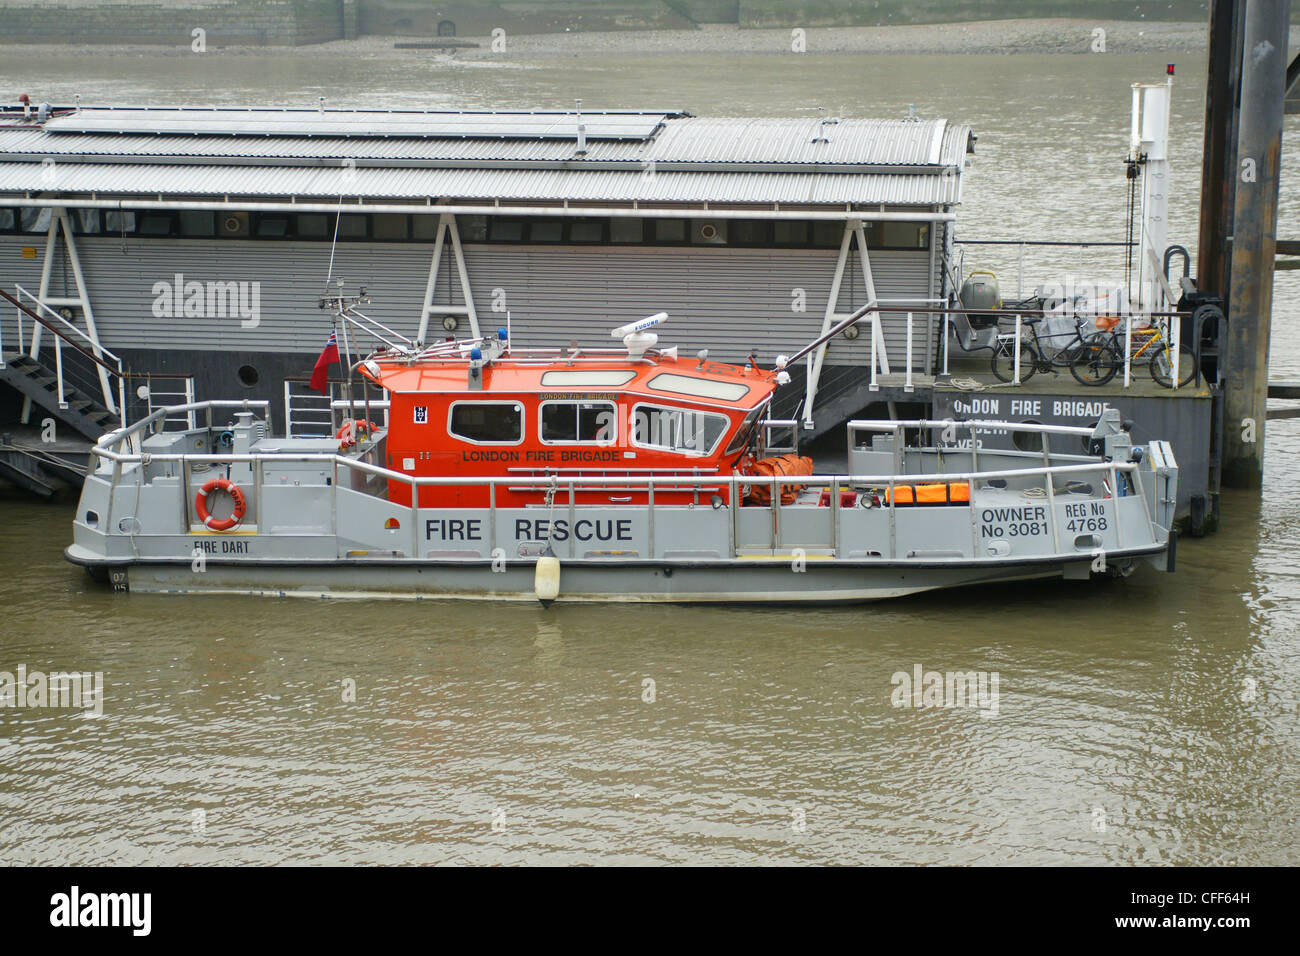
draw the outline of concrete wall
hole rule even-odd
[[[7,42],[58,43],[135,43],[191,46],[194,29],[205,30],[207,49],[236,45],[304,45],[342,38],[344,4],[356,0],[151,0],[95,0],[5,0],[0,5],[0,36]]]
[[[690,28],[695,23],[678,8],[685,5],[661,0],[533,0],[529,2],[499,2],[492,0],[473,2],[443,2],[437,0],[357,0],[359,7],[359,27],[362,34],[433,37],[439,34],[439,23],[454,23],[455,36],[488,42],[492,30],[499,28],[511,34],[563,32],[567,30],[671,29]]]

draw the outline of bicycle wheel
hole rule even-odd
[[[1149,365],[1151,376],[1158,385],[1168,388],[1172,387],[1172,364],[1173,352],[1171,347],[1167,346],[1156,350]],[[1189,384],[1194,378],[1196,373],[1194,353],[1190,346],[1180,345],[1179,352],[1178,374],[1180,387]]]
[[[1070,366],[1070,370],[1074,378],[1081,384],[1087,386],[1102,386],[1114,378],[1122,362],[1113,344],[1109,342],[1085,342],[1077,348]]]
[[[1000,381],[1009,383],[1014,381],[1015,376],[1014,355],[1014,344],[1011,340],[1001,341],[994,348],[991,363],[992,372]],[[1037,372],[1037,352],[1030,346],[1022,342],[1020,352],[1020,382],[1025,383]]]

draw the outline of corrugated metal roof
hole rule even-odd
[[[851,119],[828,122],[818,118],[701,118],[678,113],[584,112],[589,137],[585,154],[577,155],[575,138],[546,138],[575,124],[573,113],[442,113],[353,111],[195,110],[161,109],[88,110],[49,121],[44,128],[0,128],[0,190],[154,194],[393,198],[432,197],[616,201],[872,203],[945,206],[960,202],[961,174],[971,135],[969,127],[941,121]],[[594,139],[593,127],[622,132],[625,138]],[[650,129],[653,138],[636,138]]]
[[[164,107],[156,108],[89,108],[51,118],[43,127],[51,133],[117,133],[231,136],[292,136],[454,138],[573,138],[578,122],[574,113],[554,111],[464,112],[198,108]],[[667,118],[666,113],[614,112],[583,113],[588,138],[647,140]]]
[[[954,175],[703,172],[662,172],[500,169],[399,169],[233,166],[150,166],[146,174],[138,165],[63,163],[51,167],[36,163],[0,163],[0,192],[49,192],[190,196],[216,195],[313,197],[332,201],[340,197],[378,199],[540,200],[553,201],[768,203],[950,205],[960,201],[960,179]]]
[[[0,153],[22,153],[102,155],[392,159],[401,160],[632,162],[834,164],[861,165],[959,165],[966,151],[969,127],[948,124],[945,120],[918,122],[848,118],[830,126],[816,119],[679,117],[667,119],[653,140],[594,140],[589,122],[586,155],[575,156],[576,130],[569,116],[570,128],[564,139],[504,139],[468,136],[452,131],[418,140],[382,134],[344,138],[335,129],[315,138],[291,135],[225,136],[165,134],[64,132],[54,135],[48,129],[61,120],[51,120],[46,129],[0,128]]]

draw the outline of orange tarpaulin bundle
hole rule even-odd
[[[970,499],[969,483],[965,482],[909,485],[900,485],[896,487],[894,501],[895,505],[928,504],[968,503]]]
[[[758,476],[812,475],[814,466],[812,458],[791,454],[757,460],[746,473]],[[771,501],[771,485],[753,485],[743,501],[750,504],[769,505]],[[807,488],[807,484],[781,484],[781,504],[793,504],[800,492]]]

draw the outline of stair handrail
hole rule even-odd
[[[45,311],[59,323],[90,345],[91,349],[97,349],[116,363],[116,368],[100,360],[91,352],[87,352],[70,339],[67,335],[54,328],[46,321],[21,304],[21,302],[0,288],[0,294],[6,298],[36,321],[54,334],[59,335],[93,361],[115,374],[122,374],[122,362],[118,356],[100,343],[91,338],[84,332],[22,286],[16,284],[15,288],[21,296],[26,296],[41,310]]]
[[[108,411],[117,415],[122,424],[126,425],[126,400],[125,381],[126,377],[120,357],[93,340],[20,285],[16,285],[17,292],[30,298],[39,308],[51,313],[59,324],[52,323],[40,314],[23,304],[21,300],[0,287],[0,297],[8,301],[21,313],[48,330],[55,336],[55,350],[58,404],[63,408],[66,404],[64,393],[64,376],[61,347],[65,343],[111,376],[117,376],[118,408],[113,409],[111,395],[105,394]],[[78,342],[61,329],[60,325],[65,326],[114,361],[112,365]]]

